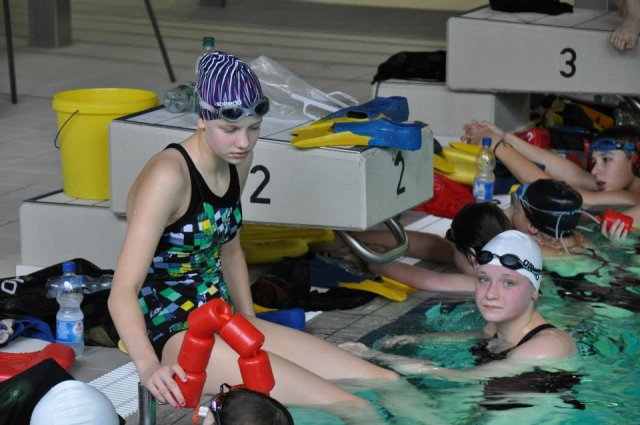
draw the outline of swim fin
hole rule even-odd
[[[380,283],[370,280],[365,280],[358,282],[339,282],[338,286],[342,288],[346,288],[374,293],[390,300],[400,302],[405,301],[408,297],[408,293]]]
[[[454,166],[449,160],[442,156],[434,154],[433,159],[433,166],[435,170],[448,174],[453,173],[455,170]]]
[[[340,118],[326,119],[318,120],[304,126],[298,127],[290,131],[290,134],[294,135],[301,139],[311,138],[312,137],[317,137],[329,134],[333,132],[333,125],[338,122],[360,122],[370,120],[367,118],[362,119],[358,118],[338,117]],[[383,117],[379,116],[375,119]]]
[[[365,119],[373,119],[382,114],[392,121],[401,122],[408,121],[409,113],[408,103],[406,97],[398,96],[392,96],[390,97],[377,97],[363,104],[344,108],[329,114],[321,120],[343,117]]]
[[[347,131],[364,136],[371,136],[368,146],[397,148],[411,150],[416,150],[420,149],[422,140],[421,131],[427,125],[418,121],[411,123],[396,122],[385,118],[359,122],[338,122],[333,125],[333,130],[337,133]]]
[[[320,287],[340,287],[364,291],[374,293],[394,301],[403,301],[407,299],[409,293],[416,289],[385,276],[378,275],[358,269],[355,264],[339,259],[322,257],[316,255],[309,263],[310,285]]]
[[[408,123],[399,123],[383,118],[379,119],[347,122],[341,121],[332,122],[331,129],[327,128],[325,135],[320,133],[320,126],[317,133],[309,132],[303,135],[296,136],[290,143],[299,148],[308,148],[328,146],[348,146],[352,145],[395,148],[411,150],[420,150],[422,139],[422,128],[426,125],[420,122]]]

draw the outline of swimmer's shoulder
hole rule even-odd
[[[549,328],[541,331],[528,341],[520,346],[515,348],[509,355],[510,358],[531,359],[558,359],[568,357],[576,353],[577,349],[576,345],[571,336],[565,331],[555,328]]]

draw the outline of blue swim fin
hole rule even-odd
[[[329,119],[343,117],[363,119],[375,119],[381,114],[393,121],[400,122],[408,121],[409,113],[408,103],[406,97],[398,96],[390,97],[377,97],[363,104],[344,108],[329,114],[321,119]]]
[[[422,128],[426,125],[418,121],[411,123],[403,123],[391,121],[385,118],[375,120],[356,122],[337,122],[333,124],[333,129],[336,134],[346,131],[362,136],[368,136],[372,138],[367,142],[367,146],[397,148],[411,150],[417,150],[421,148],[421,138]]]

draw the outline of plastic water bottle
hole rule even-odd
[[[495,177],[494,170],[496,161],[493,153],[490,149],[491,143],[492,142],[491,138],[483,138],[482,142],[482,146],[476,157],[476,174],[473,181],[473,195],[477,202],[487,202],[493,199]]]
[[[196,112],[196,103],[195,82],[189,82],[187,83],[181,84],[168,90],[163,97],[163,105],[168,111],[173,113],[188,112]]]
[[[198,58],[195,63],[195,72],[196,76],[198,75],[199,65],[200,61],[204,55],[206,55],[208,52],[213,51],[215,43],[215,38],[213,37],[205,36],[202,40],[202,52],[200,56]]]
[[[75,275],[75,264],[72,260],[63,263],[62,267],[63,273],[59,281],[57,297],[56,298],[60,307],[56,317],[56,341],[69,346],[74,350],[77,359],[83,354],[84,346],[84,316],[80,306],[83,299],[83,285],[82,276]]]
[[[190,112],[197,112],[198,104],[197,99],[197,95],[194,82],[187,82],[179,85],[168,90],[163,97],[163,105],[168,111],[173,113]],[[197,78],[198,73],[199,63],[204,55],[213,50],[215,43],[214,37],[203,37],[202,42],[202,53],[197,59],[195,65],[195,73]]]

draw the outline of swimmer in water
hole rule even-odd
[[[454,380],[463,380],[513,375],[542,364],[547,361],[567,358],[577,353],[576,344],[568,333],[553,326],[538,312],[535,305],[542,280],[542,255],[538,245],[530,236],[515,230],[509,230],[499,234],[486,244],[477,255],[475,302],[478,310],[487,323],[483,330],[486,339],[471,352],[477,356],[483,351],[487,362],[474,368],[459,370],[438,367],[427,361],[373,350],[360,343],[344,343],[340,347],[367,359],[383,363],[400,373],[408,375],[431,374]]]
[[[509,219],[501,208],[491,203],[472,203],[466,205],[455,215],[447,232],[445,238],[435,234],[411,231],[407,232],[409,247],[404,256],[423,260],[454,264],[458,272],[439,272],[398,261],[394,261],[382,264],[370,263],[366,266],[371,272],[389,277],[421,290],[445,292],[460,292],[473,293],[475,286],[475,255],[489,240],[499,233],[512,228]],[[384,228],[359,232],[357,236],[360,241],[375,250],[377,246],[385,250],[393,247],[396,242],[392,234]],[[344,246],[339,239],[328,250],[338,249]]]
[[[512,193],[509,215],[515,229],[531,236],[541,247],[543,257],[555,256],[582,252],[582,248],[587,244],[586,238],[579,232],[575,230],[582,215],[582,195],[564,182],[551,179],[540,179],[530,183],[525,183]]]
[[[640,127],[631,125],[616,125],[603,130],[590,147],[590,157],[594,165],[589,172],[573,162],[553,152],[531,144],[511,133],[503,131],[489,122],[472,121],[464,126],[465,134],[460,138],[468,143],[479,145],[483,137],[490,137],[492,141],[491,150],[519,182],[531,182],[539,179],[550,178],[564,181],[581,194],[584,205],[592,207],[596,206],[623,205],[632,206],[640,203],[640,178],[634,175],[631,170],[632,157],[637,150],[636,146],[640,141]]]

